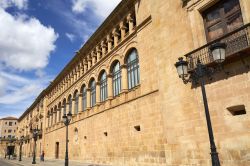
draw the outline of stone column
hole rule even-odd
[[[64,91],[67,89],[68,85],[67,75],[65,81]]]
[[[86,108],[87,110],[90,109],[90,99],[91,95],[90,92],[90,88],[87,88],[87,99],[86,104],[87,102],[86,106],[87,104]]]
[[[72,82],[76,82],[78,78],[77,70],[75,70],[74,75],[74,81]]]
[[[134,23],[133,17],[132,19],[132,15],[130,12],[127,17],[127,20],[129,24],[129,33],[131,34],[133,31],[134,25],[133,21]]]
[[[50,120],[51,122],[50,121],[52,127],[53,123],[53,113],[50,114],[51,118]]]
[[[126,28],[123,21],[121,22],[120,23],[120,27],[119,27],[121,31],[121,39],[122,41],[125,37],[125,30]]]
[[[60,122],[60,115],[61,117],[60,113],[61,109],[59,107],[57,110],[57,122]]]
[[[93,50],[91,54],[92,58],[92,67],[96,62],[96,54]]]
[[[66,106],[66,114],[70,113],[69,112],[69,103],[67,101]]]
[[[100,48],[98,47],[96,48],[97,52],[97,62],[100,61],[101,57],[101,53],[102,53]]]
[[[88,63],[86,59],[84,61],[84,74],[87,72],[88,68]]]
[[[112,51],[111,50],[112,44],[112,39],[110,35],[107,36],[108,48],[108,52]]]
[[[49,125],[50,123],[49,122],[49,118],[50,118],[48,114],[47,117],[47,122],[46,123],[47,127],[51,126]]]
[[[69,78],[69,76],[67,74],[66,79],[66,86],[65,89],[66,87],[65,91],[69,86],[69,81],[70,83]]]
[[[108,98],[106,99],[110,99],[109,100],[113,98],[113,93],[112,80],[112,76],[113,75],[109,74],[107,76],[107,82],[108,86],[107,84],[108,92]]]
[[[71,84],[69,85],[72,85],[73,84],[75,79],[74,78],[74,71],[72,71],[70,76]]]
[[[60,109],[61,113],[60,119],[59,123],[62,119],[63,114],[64,116],[63,108],[64,110],[63,104]]]
[[[114,37],[114,47],[116,47],[118,43],[118,37],[119,35],[116,29],[114,29],[112,33],[112,34]]]
[[[128,90],[128,86],[127,71],[127,67],[124,63],[124,65],[121,65],[121,74],[122,76],[121,89],[122,87],[121,92],[127,92]]]
[[[84,68],[82,62],[81,62],[79,66],[79,78],[82,76],[84,71],[83,72]]]
[[[79,93],[79,99],[78,106],[79,110],[78,110],[80,114],[83,110],[82,104],[83,106],[82,99],[82,93]]]
[[[96,82],[96,105],[100,105],[100,82]]]
[[[53,113],[54,117],[54,124],[58,123],[57,122],[57,117],[58,119],[57,112],[57,108],[56,111],[55,109]]]
[[[72,115],[75,115],[76,114],[75,109],[75,98],[73,98],[72,101]]]
[[[77,76],[77,81],[80,77],[80,63],[77,68],[76,74]]]
[[[92,60],[91,55],[88,55],[88,71],[90,69],[92,64],[91,63]]]
[[[104,57],[107,51],[107,46],[105,42],[106,41],[102,41],[101,43],[102,55]]]

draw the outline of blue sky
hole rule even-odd
[[[39,94],[56,76],[72,58],[77,50],[82,46],[121,0],[0,0],[0,88],[0,118],[7,116],[14,116],[19,117],[32,103]]]

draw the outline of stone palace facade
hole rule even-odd
[[[62,121],[62,116],[70,111],[73,115],[69,128],[69,159],[83,161],[87,163],[112,165],[113,166],[192,166],[207,166],[211,165],[209,140],[200,86],[189,83],[185,85],[179,78],[174,65],[180,56],[184,57],[189,63],[189,69],[191,73],[198,58],[205,64],[212,66],[209,48],[212,44],[219,41],[227,44],[226,53],[226,60],[223,64],[223,70],[214,75],[212,80],[207,80],[206,84],[207,96],[217,149],[222,165],[229,166],[250,166],[250,67],[250,0],[123,0],[106,19],[47,88],[38,96],[34,102],[21,116],[18,121],[18,137],[24,136],[22,150],[24,156],[32,156],[34,141],[30,130],[36,128],[40,129],[38,136],[36,152],[38,156],[44,150],[46,158],[65,159],[66,129]]]

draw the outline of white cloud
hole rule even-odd
[[[3,92],[0,96],[0,117],[13,116],[18,117],[33,103],[35,99],[40,93],[48,84],[50,79],[52,79],[52,76],[45,76],[42,78],[34,78],[30,79],[30,78],[7,72],[0,71],[0,84],[3,79],[6,83],[2,86],[0,85],[0,91],[4,91]]]
[[[69,33],[65,33],[66,37],[72,42],[75,40],[76,36],[73,34]]]
[[[4,87],[5,87],[7,83],[5,79],[1,77],[0,78],[0,96],[1,96],[5,94],[5,90]]]
[[[17,104],[30,99],[31,101],[30,103],[32,103],[31,99],[35,98],[47,85],[51,77],[35,78],[30,79],[30,78],[19,76],[19,75],[7,72],[1,71],[0,74],[0,80],[4,80],[5,84],[1,87],[1,84],[0,86],[0,90],[4,93],[0,94],[0,104]]]
[[[44,68],[48,63],[49,58],[51,51],[55,50],[55,42],[58,37],[53,28],[42,25],[38,19],[34,18],[30,18],[25,15],[21,15],[13,16],[4,10],[0,8],[0,18],[1,22],[0,27],[1,31],[0,32],[0,64],[10,68],[15,69],[22,71],[26,71],[36,69]]]
[[[27,0],[0,0],[0,21],[1,19],[0,28],[0,117],[10,115],[20,116],[21,113],[34,102],[34,100],[39,94],[48,84],[52,77],[47,75],[46,74],[43,69],[47,66],[51,52],[56,49],[55,42],[59,36],[52,27],[46,26],[44,25],[37,19],[18,12],[13,16],[4,9],[14,6],[20,9],[27,9]],[[25,76],[20,74],[28,74]]]
[[[110,12],[116,7],[121,0],[72,0],[72,11],[75,13],[81,13],[85,12],[86,8],[88,7],[97,15],[101,17],[107,17]]]
[[[4,8],[4,9],[14,6],[18,8],[19,9],[27,9],[28,5],[28,0],[0,0],[0,7]]]
[[[86,5],[86,3],[89,1],[85,0],[72,0],[73,6],[72,7],[72,11],[76,13],[80,13],[84,11],[85,11]]]
[[[41,69],[37,69],[39,70],[36,70],[35,75],[39,77],[40,78],[44,77],[46,74],[46,72]]]

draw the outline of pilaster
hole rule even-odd
[[[122,88],[121,90],[122,94],[123,92],[127,92],[128,90],[128,85],[127,70],[127,65],[123,64],[125,65],[121,65],[121,73],[122,77],[121,88]]]
[[[96,105],[100,105],[100,82],[96,82]]]
[[[108,91],[108,99],[112,99],[113,97],[113,91],[112,88],[113,90],[112,83],[112,75],[110,74],[108,74],[107,77]]]

